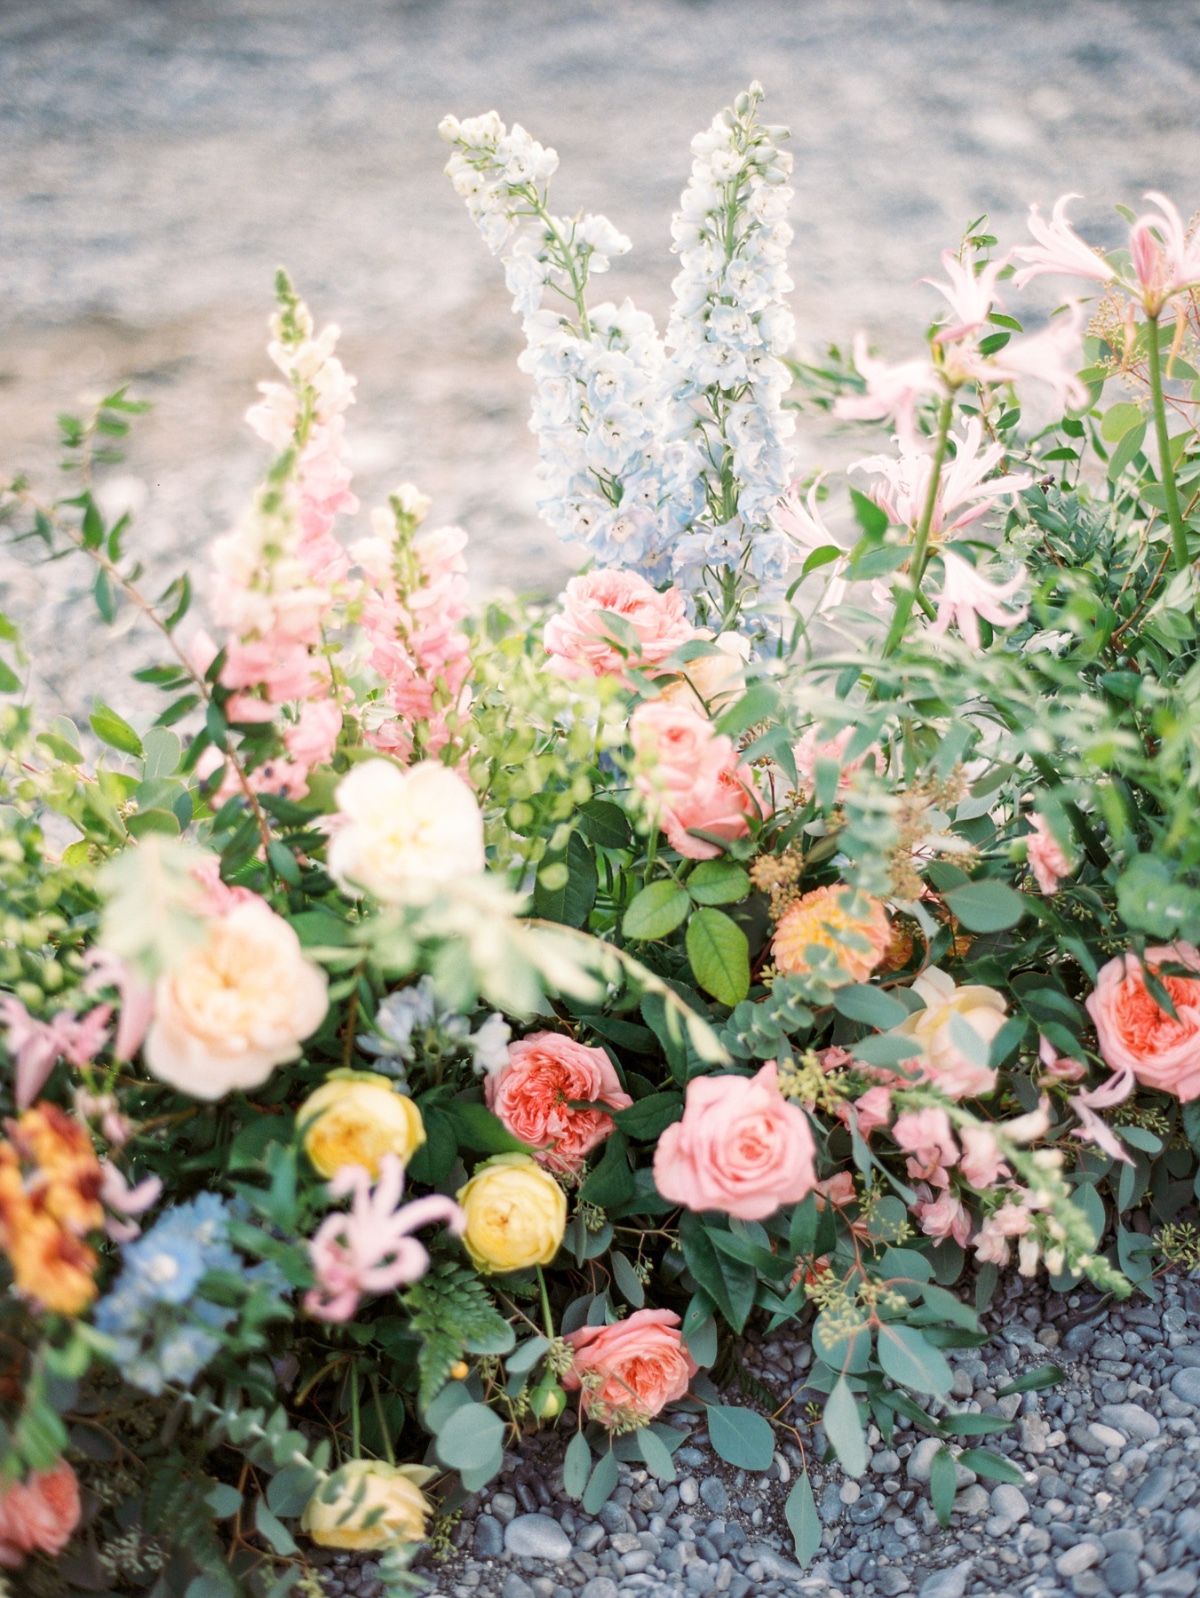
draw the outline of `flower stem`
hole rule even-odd
[[[548,1340],[553,1342],[555,1338],[554,1324],[549,1301],[547,1286],[543,1270],[539,1265],[537,1272],[545,1330]]]
[[[1174,568],[1178,571],[1186,570],[1190,563],[1186,531],[1180,506],[1168,435],[1158,334],[1158,315],[1148,316],[1149,338],[1149,362],[1151,391],[1163,489],[1171,532]]]
[[[946,454],[949,431],[953,412],[953,396],[947,393],[941,403],[930,479],[910,565],[910,586],[900,592],[893,618],[882,651],[884,657],[890,656],[901,642],[914,605],[920,597],[920,586],[928,559],[930,534],[942,469]]]

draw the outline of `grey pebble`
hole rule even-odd
[[[1185,1367],[1176,1370],[1171,1380],[1171,1390],[1175,1397],[1192,1406],[1200,1406],[1200,1367]]]
[[[1191,1598],[1200,1582],[1200,1577],[1193,1571],[1182,1568],[1177,1568],[1156,1574],[1146,1582],[1147,1593],[1164,1595],[1168,1598]]]
[[[1171,1351],[1171,1358],[1178,1367],[1200,1368],[1200,1345],[1183,1345]]]
[[[894,1567],[887,1567],[880,1572],[877,1578],[877,1588],[884,1598],[898,1598],[898,1595],[911,1591],[911,1583],[907,1576],[900,1570]]]
[[[621,1505],[613,1499],[609,1499],[606,1503],[602,1505],[598,1513],[598,1518],[605,1531],[611,1534],[621,1531],[625,1524],[625,1512]]]
[[[1029,1505],[1023,1493],[1015,1484],[1002,1483],[991,1492],[991,1506],[996,1515],[1005,1517],[1012,1522],[1017,1522],[1029,1515]]]
[[[699,1485],[699,1496],[706,1506],[716,1515],[723,1515],[729,1510],[729,1496],[724,1483],[716,1476],[708,1476]]]
[[[1055,1568],[1059,1575],[1069,1578],[1082,1573],[1097,1564],[1103,1555],[1103,1549],[1095,1543],[1084,1541],[1067,1548],[1055,1561]]]
[[[618,1598],[618,1589],[616,1584],[609,1576],[597,1576],[590,1579],[581,1590],[580,1598]]]
[[[591,1552],[604,1537],[605,1533],[603,1526],[593,1524],[585,1526],[578,1531],[575,1538],[576,1547],[586,1552]]]
[[[1141,1441],[1153,1440],[1160,1435],[1161,1427],[1157,1418],[1139,1405],[1131,1403],[1101,1405],[1099,1416],[1101,1422],[1124,1432],[1131,1438]]]
[[[558,1522],[543,1514],[525,1514],[513,1519],[504,1531],[504,1544],[508,1552],[519,1558],[534,1558],[554,1562],[566,1561],[571,1555],[571,1541]]]
[[[507,1493],[499,1492],[493,1495],[490,1504],[491,1514],[503,1525],[511,1521],[514,1517],[518,1507],[515,1497]]]
[[[1118,1597],[1136,1593],[1140,1585],[1140,1575],[1137,1558],[1130,1552],[1117,1552],[1107,1557],[1102,1567],[1102,1575],[1109,1588]]]
[[[502,1598],[536,1598],[532,1588],[521,1576],[513,1572],[506,1577],[502,1590]]]
[[[1174,1485],[1176,1473],[1172,1467],[1161,1466],[1149,1472],[1134,1499],[1134,1509],[1156,1510],[1161,1506]]]
[[[748,1560],[759,1563],[765,1575],[772,1578],[792,1582],[801,1580],[804,1574],[799,1566],[784,1558],[769,1546],[762,1544],[753,1544],[747,1550]]]
[[[502,1553],[504,1546],[504,1530],[500,1523],[491,1515],[482,1515],[476,1520],[472,1550],[475,1557],[481,1559],[498,1557]]]
[[[919,1591],[919,1598],[962,1598],[966,1590],[967,1582],[973,1568],[973,1560],[967,1559],[950,1568],[935,1572],[925,1579]]]

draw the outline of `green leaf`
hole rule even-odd
[[[611,1260],[615,1285],[620,1293],[634,1309],[642,1308],[645,1303],[645,1290],[631,1263],[623,1253],[615,1250],[611,1255]]]
[[[823,1361],[832,1368],[850,1374],[860,1374],[868,1368],[871,1344],[870,1328],[865,1319],[849,1322],[822,1311],[813,1327],[813,1346]]]
[[[1005,930],[1017,924],[1026,913],[1026,901],[1022,896],[1006,884],[996,879],[985,879],[970,882],[945,894],[945,900],[955,917],[971,932],[987,933]]]
[[[1182,1128],[1194,1152],[1200,1155],[1200,1099],[1192,1099],[1181,1104],[1181,1120]]]
[[[719,1001],[731,1008],[747,996],[750,983],[749,950],[747,939],[740,927],[721,911],[704,907],[693,914],[688,924],[686,946],[689,962],[699,985]]]
[[[884,1373],[897,1383],[914,1391],[940,1396],[948,1393],[954,1377],[943,1354],[931,1345],[917,1329],[902,1323],[885,1323],[879,1327],[877,1344],[879,1361]]]
[[[717,733],[736,738],[748,729],[771,719],[778,709],[779,699],[776,689],[768,682],[756,682],[750,686],[746,693],[720,716],[715,725]]]
[[[1110,407],[1103,417],[1100,430],[1102,437],[1108,442],[1115,443],[1131,429],[1144,422],[1143,412],[1138,405],[1128,402],[1120,402]]]
[[[585,1512],[594,1516],[608,1499],[616,1487],[618,1479],[618,1466],[616,1455],[610,1450],[601,1455],[593,1470],[582,1501]]]
[[[881,1034],[862,1039],[849,1046],[856,1059],[875,1066],[897,1066],[921,1053],[921,1046],[907,1037]]]
[[[750,879],[746,871],[734,861],[718,859],[701,862],[687,879],[687,891],[695,902],[702,905],[717,905],[739,901],[749,894],[751,887]]]
[[[93,731],[102,742],[126,754],[142,758],[144,753],[142,742],[133,728],[101,700],[96,699],[89,720]]]
[[[548,1340],[539,1334],[529,1338],[511,1353],[505,1361],[505,1367],[508,1373],[522,1375],[526,1374],[533,1368],[549,1346]]]
[[[514,1152],[528,1152],[527,1146],[512,1135],[486,1105],[451,1099],[440,1106],[454,1121],[460,1145],[477,1152],[490,1154]]]
[[[715,1316],[709,1315],[689,1332],[685,1331],[683,1339],[692,1358],[696,1364],[706,1369],[710,1368],[715,1362],[718,1352],[718,1336]]]
[[[680,1243],[689,1269],[698,1283],[736,1332],[741,1333],[752,1306],[758,1280],[753,1269],[730,1258],[722,1258],[700,1216],[686,1210],[680,1220]]]
[[[1107,475],[1110,482],[1115,482],[1126,468],[1141,451],[1145,441],[1147,430],[1147,422],[1143,419],[1123,433],[1110,458],[1107,469]]]
[[[671,879],[663,879],[649,884],[636,895],[626,910],[622,922],[622,931],[625,937],[640,941],[658,940],[667,936],[679,926],[688,914],[691,903],[687,892]]]
[[[885,1031],[900,1024],[907,1019],[908,1012],[905,1006],[879,988],[867,983],[857,983],[839,987],[833,993],[833,1003],[839,1013],[851,1019]]]
[[[610,849],[622,849],[630,842],[631,832],[628,819],[623,811],[614,803],[599,799],[593,799],[583,806],[579,814],[579,828],[595,845]]]
[[[266,1493],[267,1503],[273,1513],[281,1517],[293,1517],[301,1514],[312,1496],[318,1481],[315,1472],[308,1463],[287,1466],[276,1473],[269,1481]]]
[[[590,1447],[583,1432],[577,1432],[568,1446],[564,1457],[563,1472],[564,1488],[570,1497],[577,1500],[582,1496],[587,1486],[592,1467],[592,1455]]]
[[[665,1444],[649,1426],[643,1426],[635,1434],[642,1458],[650,1471],[660,1482],[669,1483],[676,1480],[677,1474],[670,1452]]]
[[[826,1401],[823,1416],[825,1431],[841,1465],[848,1475],[857,1478],[865,1472],[867,1465],[866,1441],[857,1403],[844,1377],[839,1377]]]
[[[805,1568],[821,1549],[823,1528],[817,1512],[809,1476],[806,1471],[798,1476],[785,1502],[785,1515],[794,1540],[797,1558],[801,1568]]]
[[[1034,1371],[1025,1373],[997,1391],[997,1397],[1001,1398],[1023,1393],[1042,1390],[1056,1385],[1065,1379],[1065,1374],[1057,1365],[1049,1364],[1038,1367]]]
[[[765,1471],[771,1464],[775,1448],[774,1434],[769,1422],[755,1411],[735,1406],[708,1404],[706,1410],[710,1440],[717,1454],[733,1467],[755,1472]]]
[[[984,1436],[1008,1429],[1015,1423],[1003,1419],[1003,1417],[978,1413],[966,1412],[942,1416],[941,1425],[943,1430],[957,1436]]]
[[[291,1535],[268,1507],[265,1498],[259,1496],[255,1509],[255,1523],[257,1531],[262,1535],[274,1551],[281,1556],[289,1556],[299,1552],[298,1547]]]
[[[888,516],[882,508],[858,490],[852,488],[850,492],[854,515],[866,537],[875,540],[882,539],[889,525]]]
[[[453,1412],[435,1436],[435,1446],[438,1456],[446,1465],[459,1470],[478,1470],[502,1455],[504,1424],[500,1417],[486,1405],[474,1402],[463,1405]]]
[[[627,1140],[618,1128],[606,1140],[602,1157],[583,1182],[579,1195],[584,1201],[604,1209],[612,1209],[626,1202],[634,1194],[634,1179],[627,1155]]]
[[[625,1109],[614,1112],[613,1117],[619,1129],[628,1136],[640,1140],[656,1140],[667,1127],[680,1119],[683,1113],[683,1101],[680,1094],[673,1092],[663,1092],[648,1095]]]
[[[235,1487],[224,1483],[216,1483],[204,1494],[204,1501],[211,1509],[215,1518],[219,1520],[229,1518],[242,1506],[242,1495]]]
[[[1002,1482],[1025,1486],[1024,1473],[1006,1459],[987,1450],[974,1448],[963,1451],[957,1462],[979,1475]]]
[[[572,833],[567,848],[565,858],[547,864],[538,875],[534,892],[534,908],[539,916],[575,928],[583,927],[595,902],[598,885],[598,877],[594,859],[586,841],[579,833]]]
[[[944,1528],[949,1525],[956,1493],[957,1472],[954,1458],[949,1449],[944,1446],[935,1454],[931,1464],[930,1486],[932,1506],[940,1524]]]

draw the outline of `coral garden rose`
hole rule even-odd
[[[276,1066],[299,1057],[302,1042],[319,1027],[329,1009],[326,974],[304,956],[296,931],[261,900],[255,899],[207,921],[204,940],[190,948],[156,984],[154,1016],[145,1040],[144,1057],[151,1074],[192,1098],[214,1101],[231,1091],[252,1089],[265,1081]]]
[[[714,652],[701,655],[687,663],[678,679],[667,684],[660,692],[660,699],[670,703],[681,704],[697,709],[715,712],[735,696],[742,686],[744,669],[750,654],[750,642],[742,634],[726,632],[714,637],[708,630],[697,630],[695,640],[712,643]]]
[[[1071,869],[1071,864],[1064,850],[1051,830],[1048,822],[1041,814],[1034,814],[1030,819],[1032,830],[1027,839],[1028,862],[1042,894],[1048,896],[1055,893],[1060,880],[1068,875]]]
[[[342,1466],[336,1476],[338,1491],[327,1503],[320,1489],[310,1500],[301,1518],[301,1529],[319,1546],[355,1551],[377,1550],[423,1541],[433,1508],[421,1488],[438,1473],[435,1469],[416,1465],[391,1465],[378,1460],[355,1459]]]
[[[545,647],[566,676],[621,674],[628,664],[656,665],[697,634],[687,618],[683,593],[673,586],[659,593],[645,578],[631,571],[609,568],[575,576],[567,583],[561,613],[553,617],[545,627]],[[634,648],[605,620],[607,615],[617,616],[637,641]]]
[[[53,1557],[62,1552],[80,1522],[81,1504],[77,1479],[71,1465],[60,1459],[49,1471],[32,1473],[25,1482],[15,1482],[0,1489],[0,1567],[12,1569],[19,1567],[29,1553],[40,1553]]]
[[[901,1063],[905,1073],[916,1072],[955,1100],[989,1094],[995,1088],[996,1070],[978,1063],[978,1056],[964,1051],[955,1035],[954,1019],[970,1028],[977,1036],[981,1053],[990,1044],[1006,1021],[1006,1001],[997,991],[979,984],[956,985],[951,976],[932,966],[912,983],[913,990],[927,1006],[891,1030],[891,1035],[906,1036],[919,1046],[920,1054]]]
[[[427,1138],[420,1111],[411,1098],[396,1091],[393,1083],[381,1074],[346,1070],[335,1072],[305,1100],[297,1115],[297,1124],[303,1131],[303,1145],[311,1163],[321,1176],[329,1178],[345,1165],[360,1165],[377,1179],[384,1154],[394,1153],[405,1166]]]
[[[797,1202],[816,1186],[814,1139],[805,1112],[779,1093],[776,1062],[767,1062],[752,1079],[733,1075],[702,1076],[688,1083],[683,1119],[664,1130],[656,1149],[653,1167],[655,1184],[662,1197],[696,1211],[715,1210],[746,1220],[762,1220],[785,1204]]]
[[[1186,1102],[1200,1097],[1200,953],[1187,943],[1147,948],[1143,962],[1130,951],[1103,966],[1085,1005],[1097,1030],[1100,1054],[1114,1071],[1131,1071],[1141,1085],[1170,1094]],[[1145,967],[1151,971],[1172,999],[1177,1020],[1161,1008],[1146,986]],[[1171,963],[1198,972],[1197,977],[1169,974],[1161,968]]]
[[[831,986],[865,981],[884,958],[891,940],[890,924],[882,903],[839,884],[813,889],[788,908],[778,922],[772,945],[773,960],[780,971],[793,974],[807,973],[817,967]],[[834,954],[842,973],[831,981],[823,963],[823,955]]]
[[[615,1123],[602,1109],[571,1109],[571,1102],[592,1101],[622,1110],[632,1104],[605,1049],[585,1046],[558,1032],[537,1032],[508,1045],[508,1063],[485,1080],[486,1103],[514,1136],[538,1151],[537,1160],[549,1169],[565,1173],[579,1172],[589,1152],[612,1133]]]
[[[367,892],[383,903],[403,903],[413,887],[483,872],[485,861],[482,817],[474,793],[459,775],[438,762],[424,761],[403,772],[388,760],[372,759],[357,765],[339,784],[336,793],[338,814],[333,823],[327,857],[330,872],[344,890],[351,893]]]
[[[672,847],[688,859],[710,859],[722,853],[718,843],[692,836],[692,828],[729,840],[748,834],[748,817],[764,813],[750,768],[739,763],[732,739],[716,733],[707,718],[691,707],[659,700],[639,706],[630,721],[630,736],[640,769],[635,784],[662,826]]]
[[[681,1341],[679,1315],[669,1310],[642,1309],[609,1326],[585,1326],[565,1336],[574,1354],[573,1364],[562,1380],[567,1391],[581,1391],[581,1409],[604,1424],[631,1412],[646,1420],[658,1415],[667,1404],[683,1397],[698,1368]]]
[[[478,1270],[503,1273],[551,1263],[561,1244],[567,1220],[566,1198],[560,1185],[527,1154],[511,1153],[498,1155],[480,1165],[456,1197],[466,1216],[465,1245]]]

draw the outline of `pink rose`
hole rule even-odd
[[[1101,1056],[1115,1072],[1131,1070],[1142,1085],[1174,1095],[1184,1102],[1200,1097],[1200,979],[1166,974],[1159,969],[1165,963],[1176,963],[1200,973],[1200,953],[1191,945],[1180,943],[1146,949],[1145,962],[1171,997],[1178,1017],[1177,1021],[1162,1010],[1146,988],[1142,963],[1132,951],[1107,963],[1099,972],[1094,992],[1086,999],[1086,1007],[1096,1028]]]
[[[670,1310],[635,1310],[627,1319],[605,1327],[585,1326],[565,1337],[574,1350],[574,1366],[563,1376],[563,1386],[569,1391],[582,1390],[581,1408],[606,1425],[631,1411],[647,1420],[660,1413],[666,1404],[682,1398],[698,1368],[681,1342],[679,1316]]]
[[[30,1475],[26,1482],[12,1484],[0,1493],[0,1568],[18,1568],[28,1553],[39,1552],[53,1557],[62,1552],[79,1523],[81,1508],[78,1484],[72,1467],[63,1459],[50,1470]]]
[[[1028,837],[1028,863],[1035,876],[1041,893],[1048,896],[1055,893],[1060,879],[1068,875],[1071,869],[1070,861],[1042,815],[1034,814],[1029,818],[1032,830]]]
[[[598,570],[571,578],[566,586],[563,611],[548,622],[545,629],[545,648],[555,658],[564,676],[623,674],[627,665],[657,665],[697,632],[686,617],[684,595],[674,586],[660,593],[641,576],[628,570]],[[606,621],[604,612],[620,617],[635,634],[638,648],[631,649]]]
[[[810,793],[815,785],[815,768],[818,760],[829,760],[837,763],[841,769],[836,789],[837,797],[843,797],[850,790],[855,773],[869,760],[877,772],[882,766],[882,755],[877,746],[873,745],[859,757],[844,763],[845,752],[858,729],[848,725],[827,741],[820,741],[815,727],[809,729],[793,748],[799,788]]]
[[[587,1047],[560,1033],[541,1031],[509,1044],[507,1065],[485,1080],[485,1095],[489,1107],[513,1135],[537,1151],[536,1157],[545,1168],[564,1173],[579,1171],[589,1152],[614,1131],[613,1118],[599,1110],[571,1109],[571,1101],[602,1102],[617,1110],[627,1108],[634,1102],[622,1087],[608,1054],[601,1048]]]
[[[730,840],[748,834],[748,815],[764,813],[754,789],[751,769],[739,764],[732,739],[715,733],[711,723],[694,709],[660,700],[639,706],[630,721],[631,740],[641,768],[635,784],[657,816],[672,847],[689,859],[711,859],[722,853],[718,845],[690,835],[693,828]]]
[[[716,1210],[746,1220],[759,1220],[774,1213],[781,1205],[801,1201],[816,1185],[814,1140],[804,1111],[784,1099],[777,1086],[777,1064],[768,1061],[752,1079],[730,1075],[698,1077],[687,1085],[683,1119],[666,1129],[659,1140],[654,1159],[654,1180],[661,1196],[695,1211]]]
[[[965,1247],[971,1236],[972,1227],[969,1214],[959,1199],[947,1191],[942,1191],[934,1200],[927,1189],[922,1189],[922,1196],[912,1208],[924,1233],[939,1243],[951,1238],[961,1246]]]

